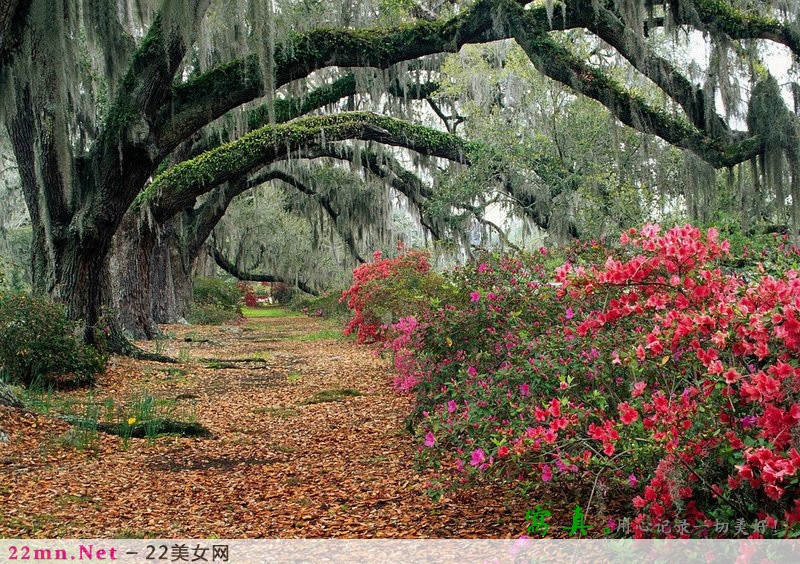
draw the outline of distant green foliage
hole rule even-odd
[[[195,305],[202,306],[213,306],[219,309],[236,313],[240,313],[240,302],[243,296],[242,293],[234,281],[224,280],[212,277],[195,277],[194,284],[193,294]]]
[[[200,325],[215,325],[230,322],[238,319],[242,316],[237,310],[227,309],[218,305],[202,304],[195,303],[192,308],[188,318],[189,323]]]
[[[292,300],[293,296],[297,293],[296,289],[284,283],[275,283],[272,287],[272,298],[279,304],[284,305],[289,304]]]
[[[84,345],[80,339],[78,324],[68,319],[65,309],[44,299],[19,293],[0,296],[0,374],[7,380],[25,385],[40,384],[44,386],[63,387],[92,384],[97,374],[104,370],[107,356],[92,347]]]
[[[346,304],[340,301],[342,291],[334,291],[318,296],[312,296],[305,294],[297,293],[292,300],[290,304],[290,308],[305,314],[311,316],[342,320],[348,319],[350,315],[350,311]]]

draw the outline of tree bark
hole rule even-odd
[[[153,318],[156,323],[181,323],[186,321],[192,304],[193,280],[194,266],[199,250],[185,244],[187,225],[188,221],[184,214],[167,222],[162,226],[160,236],[154,250],[151,273],[152,283],[152,292],[151,309]]]
[[[114,237],[113,250],[111,254],[111,267],[113,283],[113,306],[117,314],[117,318],[123,329],[134,339],[154,339],[159,333],[152,314],[151,290],[154,250],[158,236],[157,226],[150,223],[134,210],[130,210],[125,216],[121,225]]]
[[[194,35],[210,0],[194,0],[179,9],[176,3],[165,2],[132,60],[121,89],[109,107],[106,121],[88,152],[78,155],[69,136],[65,134],[63,88],[68,90],[52,67],[57,42],[40,41],[46,33],[70,33],[63,24],[53,32],[50,5],[44,0],[33,0],[28,32],[20,48],[19,58],[27,63],[22,72],[14,71],[9,81],[14,87],[13,105],[4,116],[19,167],[23,190],[33,225],[32,264],[35,291],[64,304],[71,319],[82,321],[85,341],[96,345],[108,344],[113,351],[129,352],[131,348],[110,310],[113,306],[109,275],[109,258],[113,236],[131,203],[156,167],[159,151],[155,146],[151,122],[171,90],[172,81],[188,47],[186,38]],[[191,13],[191,20],[184,25],[185,13]]]
[[[23,402],[15,395],[10,386],[1,381],[0,382],[0,406],[3,406],[15,408],[20,408],[24,407]]]

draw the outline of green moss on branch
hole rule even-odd
[[[164,221],[194,201],[200,195],[222,183],[266,165],[276,160],[288,158],[291,153],[300,149],[348,139],[370,140],[411,149],[427,155],[465,162],[471,145],[453,135],[392,118],[370,113],[353,112],[342,114],[302,118],[290,123],[263,127],[239,139],[172,167],[158,176],[137,199],[136,205],[146,204],[150,206],[157,221]]]

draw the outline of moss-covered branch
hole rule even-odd
[[[728,166],[748,159],[762,149],[759,140],[731,132],[722,117],[705,115],[704,92],[696,89],[664,59],[657,56],[639,40],[631,41],[611,3],[599,4],[585,2],[569,5],[562,15],[558,9],[552,19],[547,17],[545,6],[539,5],[523,10],[523,3],[509,0],[480,0],[460,15],[447,21],[422,21],[392,29],[320,29],[295,36],[285,44],[277,46],[275,56],[275,85],[280,86],[324,67],[367,66],[385,68],[398,62],[436,53],[455,51],[465,44],[513,37],[521,44],[537,67],[548,76],[606,105],[623,123],[690,150],[716,167]],[[263,94],[255,57],[223,65],[175,88],[168,105],[162,113],[160,148],[166,152],[196,130],[232,108]],[[550,31],[582,27],[593,30],[616,48],[686,110],[688,121],[652,107],[572,55],[546,36]],[[734,38],[762,38],[781,42],[797,53],[799,40],[796,30],[773,19],[736,9],[723,0],[685,0],[670,5],[677,10],[677,21],[705,30],[722,31]],[[302,110],[291,102],[295,105],[277,108],[278,112],[292,114]],[[263,123],[263,111],[254,115],[255,123]]]
[[[678,2],[671,2],[670,6],[674,21],[679,24],[692,26],[702,31],[723,33],[734,39],[763,39],[783,44],[791,50],[796,57],[800,57],[800,30],[796,23],[787,25],[774,18],[735,6],[727,0],[682,0]]]
[[[301,118],[289,124],[266,126],[230,143],[172,167],[157,177],[137,199],[137,203],[150,205],[156,221],[164,221],[185,207],[192,204],[198,196],[229,180],[253,171],[275,161],[290,158],[292,153],[303,148],[325,145],[330,142],[351,139],[371,140],[386,144],[404,147],[429,155],[464,162],[470,146],[458,137],[421,126],[371,113],[354,112],[335,115]]]
[[[699,130],[707,130],[710,135],[722,137],[728,142],[733,141],[733,135],[727,123],[716,113],[707,114],[708,105],[705,91],[701,87],[696,88],[672,63],[656,54],[646,43],[644,37],[630,27],[625,25],[621,16],[602,5],[596,6],[581,2],[568,4],[567,9],[573,12],[573,19],[581,21],[582,25],[606,42],[630,62],[632,66],[656,84],[661,90],[682,107],[690,121]]]
[[[357,94],[359,90],[355,75],[347,74],[330,83],[320,86],[301,98],[293,97],[274,100],[273,113],[275,123],[285,123],[299,117],[333,104],[349,96]],[[424,99],[432,95],[439,87],[437,82],[428,82],[409,89],[403,89],[399,82],[395,81],[388,86],[388,93],[394,96],[410,99]],[[248,125],[248,130],[252,131],[270,123],[270,104],[264,104],[247,112],[245,119]],[[193,146],[189,154],[189,159],[231,140],[226,133],[215,135],[197,143]]]
[[[502,19],[502,11],[509,1],[479,0],[469,9],[454,18],[444,21],[422,21],[389,29],[319,29],[294,36],[285,44],[275,46],[275,88],[307,76],[317,70],[333,66],[387,68],[399,62],[439,53],[456,52],[465,44],[490,41],[508,37],[502,27],[495,24]],[[255,55],[248,58],[227,63],[174,88],[170,100],[165,104],[158,126],[161,151],[166,155],[179,143],[194,132],[230,110],[248,101],[264,95],[258,62]],[[541,29],[550,29],[543,6],[532,10]]]
[[[597,100],[605,106],[623,123],[642,132],[653,134],[676,146],[688,149],[716,168],[732,166],[751,158],[763,149],[760,139],[752,137],[727,143],[696,127],[680,116],[672,115],[665,110],[653,108],[642,98],[632,94],[621,85],[598,69],[590,66],[543,33],[531,30],[526,12],[521,10],[509,18],[514,37],[539,71],[547,76],[564,84],[576,92]]]
[[[90,165],[85,165],[84,175],[93,176],[97,186],[96,197],[86,199],[87,214],[79,214],[74,218],[72,228],[85,234],[86,239],[94,238],[101,241],[115,231],[125,212],[157,165],[160,156],[156,147],[152,124],[171,92],[170,86],[189,46],[189,39],[195,36],[199,24],[211,0],[190,0],[183,6],[164,0],[162,7],[132,58],[131,62],[108,112],[99,137],[94,146]]]

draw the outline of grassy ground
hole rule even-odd
[[[255,308],[245,307],[242,308],[242,312],[247,318],[252,319],[269,318],[292,317],[299,315],[282,306],[264,306]]]

